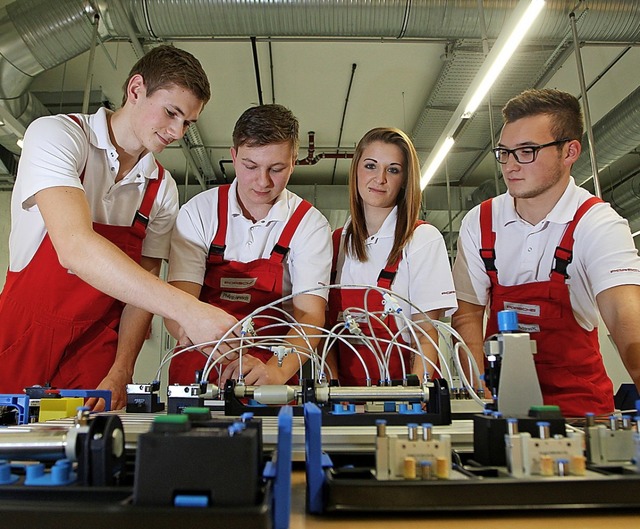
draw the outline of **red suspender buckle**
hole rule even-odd
[[[143,214],[138,210],[135,215],[133,220],[132,227],[137,222],[141,223],[146,229],[147,226],[149,221],[149,217]]]
[[[377,282],[377,286],[385,289],[390,290],[398,270],[401,259],[400,256],[397,260],[390,265],[387,265],[379,274]]]
[[[377,280],[377,286],[389,290],[391,289],[391,286],[395,278],[397,271],[397,267],[393,270],[385,269],[381,270]]]
[[[208,258],[215,257],[213,256],[217,257],[222,258],[224,254],[226,247],[226,245],[219,245],[211,243],[208,254]]]
[[[479,251],[482,260],[483,260],[485,268],[487,272],[497,272],[497,269],[495,265],[496,256],[494,248],[484,249],[481,248]]]
[[[280,261],[284,260],[290,249],[289,247],[286,247],[279,244],[275,244],[272,250],[272,254],[276,253],[280,255]]]
[[[573,253],[572,250],[566,249],[558,246],[555,251],[554,257],[555,261],[552,271],[561,274],[564,278],[568,278],[567,269],[568,265],[572,262]]]

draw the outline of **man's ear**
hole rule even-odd
[[[572,140],[568,142],[567,155],[567,160],[570,164],[574,164],[580,156],[581,152],[581,145],[580,141],[576,140]]]
[[[231,147],[230,152],[232,158],[232,162],[235,164],[236,163],[237,153],[236,149],[233,147]]]
[[[129,80],[127,87],[127,101],[134,105],[139,101],[140,97],[146,95],[146,87],[143,78],[141,74],[134,74]]]

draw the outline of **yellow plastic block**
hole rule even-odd
[[[75,416],[77,412],[77,408],[84,405],[84,397],[64,397],[62,398],[45,398],[40,400],[40,408],[38,421],[41,422],[56,419],[66,418]]]

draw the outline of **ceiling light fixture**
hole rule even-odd
[[[505,24],[503,29],[480,69],[474,78],[435,147],[423,166],[420,188],[424,189],[451,148],[466,121],[471,118],[502,71],[532,25],[537,18],[545,4],[545,0],[521,0]],[[441,154],[446,147],[445,154]]]

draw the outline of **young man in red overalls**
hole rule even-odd
[[[459,306],[452,323],[474,352],[479,365],[483,366],[482,331],[485,306],[490,308],[486,337],[497,332],[496,313],[507,308],[517,311],[521,330],[530,332],[537,345],[535,364],[545,403],[559,405],[565,417],[582,417],[585,413],[608,414],[614,410],[612,383],[606,373],[599,348],[597,329],[600,313],[636,386],[640,387],[640,261],[627,223],[608,205],[576,185],[570,174],[571,168],[580,155],[583,130],[580,104],[574,96],[558,90],[527,90],[508,102],[503,111],[505,122],[495,154],[509,192],[472,209],[463,221],[458,242],[458,255],[453,269]]]
[[[175,182],[152,157],[183,135],[189,125],[196,121],[210,94],[209,82],[199,62],[188,53],[171,46],[159,46],[135,63],[125,84],[123,107],[115,112],[102,108],[94,115],[51,116],[38,119],[27,130],[12,200],[12,229],[10,241],[10,263],[5,286],[0,298],[0,393],[21,393],[26,386],[47,384],[62,389],[111,389],[113,409],[126,405],[126,384],[131,382],[135,361],[146,336],[153,312],[178,319],[191,340],[211,340],[219,337],[236,321],[232,316],[199,302],[158,279],[161,260],[168,257],[169,239],[179,204]]]
[[[172,238],[168,281],[173,285],[212,305],[222,308],[239,319],[264,306],[285,296],[298,293],[283,307],[304,330],[309,325],[309,334],[317,334],[324,321],[327,291],[317,288],[329,283],[331,256],[330,227],[323,215],[308,203],[285,189],[296,163],[298,144],[298,121],[284,106],[272,104],[253,107],[244,112],[235,125],[231,153],[236,177],[233,183],[200,193],[181,208]],[[307,359],[294,353],[287,355],[280,366],[272,350],[253,348],[239,359],[227,362],[218,381],[213,373],[208,379],[222,386],[226,380],[243,378],[247,385],[285,384]],[[196,372],[205,366],[206,358],[196,350],[175,356],[171,361],[169,383],[188,384],[196,380]],[[288,343],[294,348],[308,353],[309,347],[296,331],[284,326],[274,328],[272,319],[267,317],[255,318],[254,325],[259,335],[288,335]],[[167,327],[176,338],[182,333],[175,322],[166,321]],[[269,313],[281,320],[284,316],[276,311]],[[319,339],[311,339],[312,348]]]

